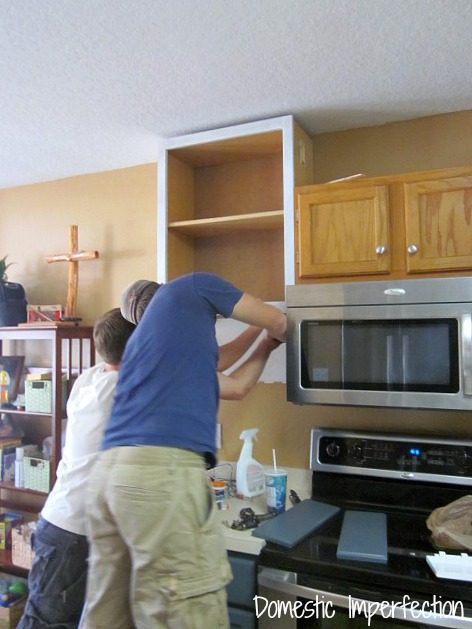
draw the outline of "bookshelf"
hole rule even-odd
[[[36,360],[36,356],[40,356],[46,368],[51,371],[51,413],[30,412],[13,408],[0,408],[1,412],[10,415],[15,424],[24,432],[23,443],[34,443],[41,446],[45,438],[51,436],[52,440],[51,455],[49,461],[49,489],[54,485],[57,467],[61,457],[62,433],[66,416],[65,406],[67,397],[78,374],[95,364],[95,348],[93,338],[93,328],[84,326],[63,326],[59,325],[29,325],[13,327],[0,327],[0,357],[11,356],[25,356],[25,370],[34,365],[29,361]],[[0,513],[12,511],[19,512],[27,515],[38,514],[49,492],[16,486],[14,481],[0,481]],[[11,552],[7,550],[0,550],[0,567],[11,573],[24,574],[26,570],[11,563]],[[62,384],[65,375],[66,387]]]

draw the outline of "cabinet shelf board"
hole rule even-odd
[[[13,481],[0,481],[0,490],[6,490],[14,492],[29,494],[33,494],[39,496],[46,496],[48,492],[39,491],[23,487],[16,487]],[[16,508],[21,508],[14,502],[7,503],[9,502],[2,499],[1,504],[1,508],[7,507],[16,506]],[[28,510],[26,505],[21,507],[22,510]]]
[[[201,237],[216,236],[244,230],[256,230],[283,229],[284,219],[284,214],[283,210],[277,210],[275,211],[254,213],[183,221],[169,223],[169,229],[178,232],[195,237]]]
[[[1,413],[9,414],[17,416],[21,416],[42,417],[51,418],[53,413],[35,412],[28,411],[24,410],[14,409],[7,408],[9,409],[1,409]]]
[[[53,341],[56,339],[82,339],[86,340],[90,339],[93,332],[93,326],[62,326],[52,325],[44,326],[22,326],[0,327],[0,340],[46,340]]]
[[[12,558],[12,550],[0,550],[0,569],[2,572],[6,572],[10,575],[13,575],[25,578],[27,577],[29,571],[25,568],[17,565],[13,563]]]

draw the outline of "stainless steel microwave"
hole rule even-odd
[[[442,278],[301,285],[287,287],[288,336],[287,341],[287,396],[289,401],[300,404],[315,404],[472,410],[472,277]]]

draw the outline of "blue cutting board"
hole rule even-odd
[[[388,554],[387,537],[387,518],[386,513],[361,511],[347,510],[344,515],[343,523],[337,549],[337,558],[378,563],[387,563]]]
[[[286,547],[291,548],[313,532],[322,524],[328,520],[340,511],[339,507],[309,499],[306,499],[283,513],[278,515],[271,519],[263,522],[257,528],[252,531],[253,536],[259,537]]]

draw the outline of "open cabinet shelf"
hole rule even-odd
[[[242,289],[266,301],[285,301],[285,285],[294,283],[294,186],[311,183],[313,166],[312,141],[290,116],[272,119],[198,133],[162,141],[159,147],[158,190],[158,282],[165,282],[184,274],[197,271],[214,273],[227,279]]]
[[[249,230],[256,230],[283,229],[284,215],[283,210],[277,211],[218,217],[173,222],[168,225],[169,230],[180,232],[195,238],[216,236],[233,232],[237,232]]]

